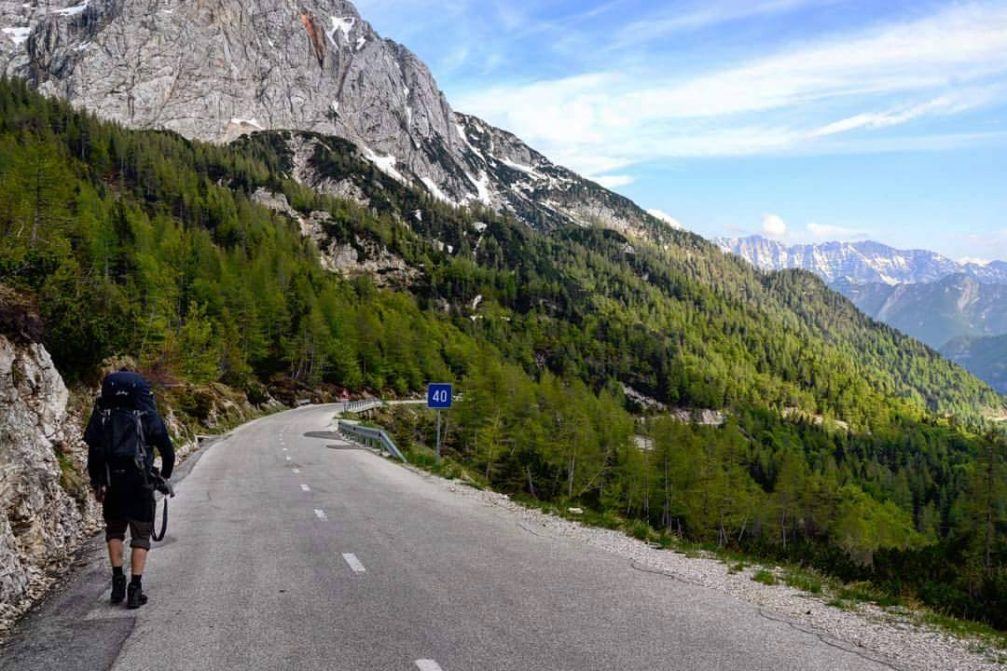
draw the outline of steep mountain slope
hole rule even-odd
[[[948,343],[941,349],[941,353],[989,383],[1002,394],[1007,394],[1007,334],[993,337],[965,337],[956,339]]]
[[[137,128],[170,129],[192,139],[226,141],[248,132],[266,129],[300,129],[341,136],[355,142],[373,163],[400,181],[421,185],[437,198],[456,204],[482,204],[513,215],[538,228],[600,224],[625,232],[659,237],[666,227],[626,199],[549,162],[512,135],[451,109],[426,66],[405,47],[380,37],[346,0],[214,0],[208,3],[185,0],[98,0],[31,2],[0,0],[0,74],[23,76],[44,93],[59,95],[105,118]]]
[[[957,274],[948,276],[936,282],[891,286],[883,284],[854,284],[843,281],[832,284],[834,288],[852,300],[866,314],[924,342],[938,350],[951,340],[965,336],[987,336],[1007,333],[1007,285],[984,284],[969,276]]]
[[[987,265],[956,262],[933,252],[922,250],[899,250],[874,242],[829,242],[820,244],[791,246],[759,236],[715,241],[724,250],[738,255],[762,270],[803,269],[820,276],[829,284],[845,280],[846,285],[878,283],[890,285],[934,282],[954,274],[962,274],[984,283],[1007,284],[1007,262],[997,261]]]

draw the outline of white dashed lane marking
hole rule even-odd
[[[439,664],[435,660],[422,659],[420,660],[416,660],[415,664],[420,671],[443,671]]]
[[[349,553],[344,553],[342,556],[351,569],[358,574],[367,572],[365,568],[355,554]]]
[[[300,474],[300,470],[299,468],[295,468],[291,471],[295,474]]]
[[[327,520],[327,516],[323,510],[319,509],[315,509],[314,512],[317,518],[321,520]]]
[[[305,492],[310,492],[310,487],[306,484],[301,483],[303,484],[300,485],[301,490]]]
[[[285,458],[286,461],[291,461],[291,458],[288,454]]]

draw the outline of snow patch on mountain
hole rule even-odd
[[[0,32],[8,36],[13,41],[15,45],[19,46],[28,40],[31,32],[31,27],[18,27],[16,28],[3,28]]]
[[[398,161],[396,157],[391,155],[380,155],[367,147],[361,147],[361,151],[368,160],[384,173],[402,183],[408,183],[408,180],[397,170],[396,166]]]
[[[62,9],[54,10],[50,13],[65,17],[69,17],[76,16],[83,13],[88,7],[90,3],[90,0],[84,0],[81,4]]]
[[[326,31],[327,38],[336,49],[340,49],[335,39],[336,32],[341,32],[347,41],[350,39],[350,34],[356,24],[356,20],[352,17],[341,17],[331,16],[332,27],[330,31]]]

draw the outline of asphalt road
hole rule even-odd
[[[723,594],[632,569],[626,560],[577,542],[531,535],[504,509],[475,504],[396,464],[342,442],[305,436],[328,428],[334,408],[308,407],[255,421],[208,448],[177,488],[167,538],[153,549],[144,580],[150,603],[136,612],[107,604],[110,577],[100,541],[95,541],[74,578],[25,621],[0,653],[0,670],[258,670],[262,669],[447,671],[538,670],[828,670],[892,668],[763,616],[752,606]]]

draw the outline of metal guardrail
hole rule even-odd
[[[383,449],[404,463],[409,463],[390,437],[382,430],[361,426],[357,423],[345,420],[338,420],[338,430],[340,434],[356,442],[378,449]]]
[[[344,404],[343,412],[348,412],[357,414],[369,411],[383,406],[384,402],[380,400],[370,399],[362,400],[348,402]]]

